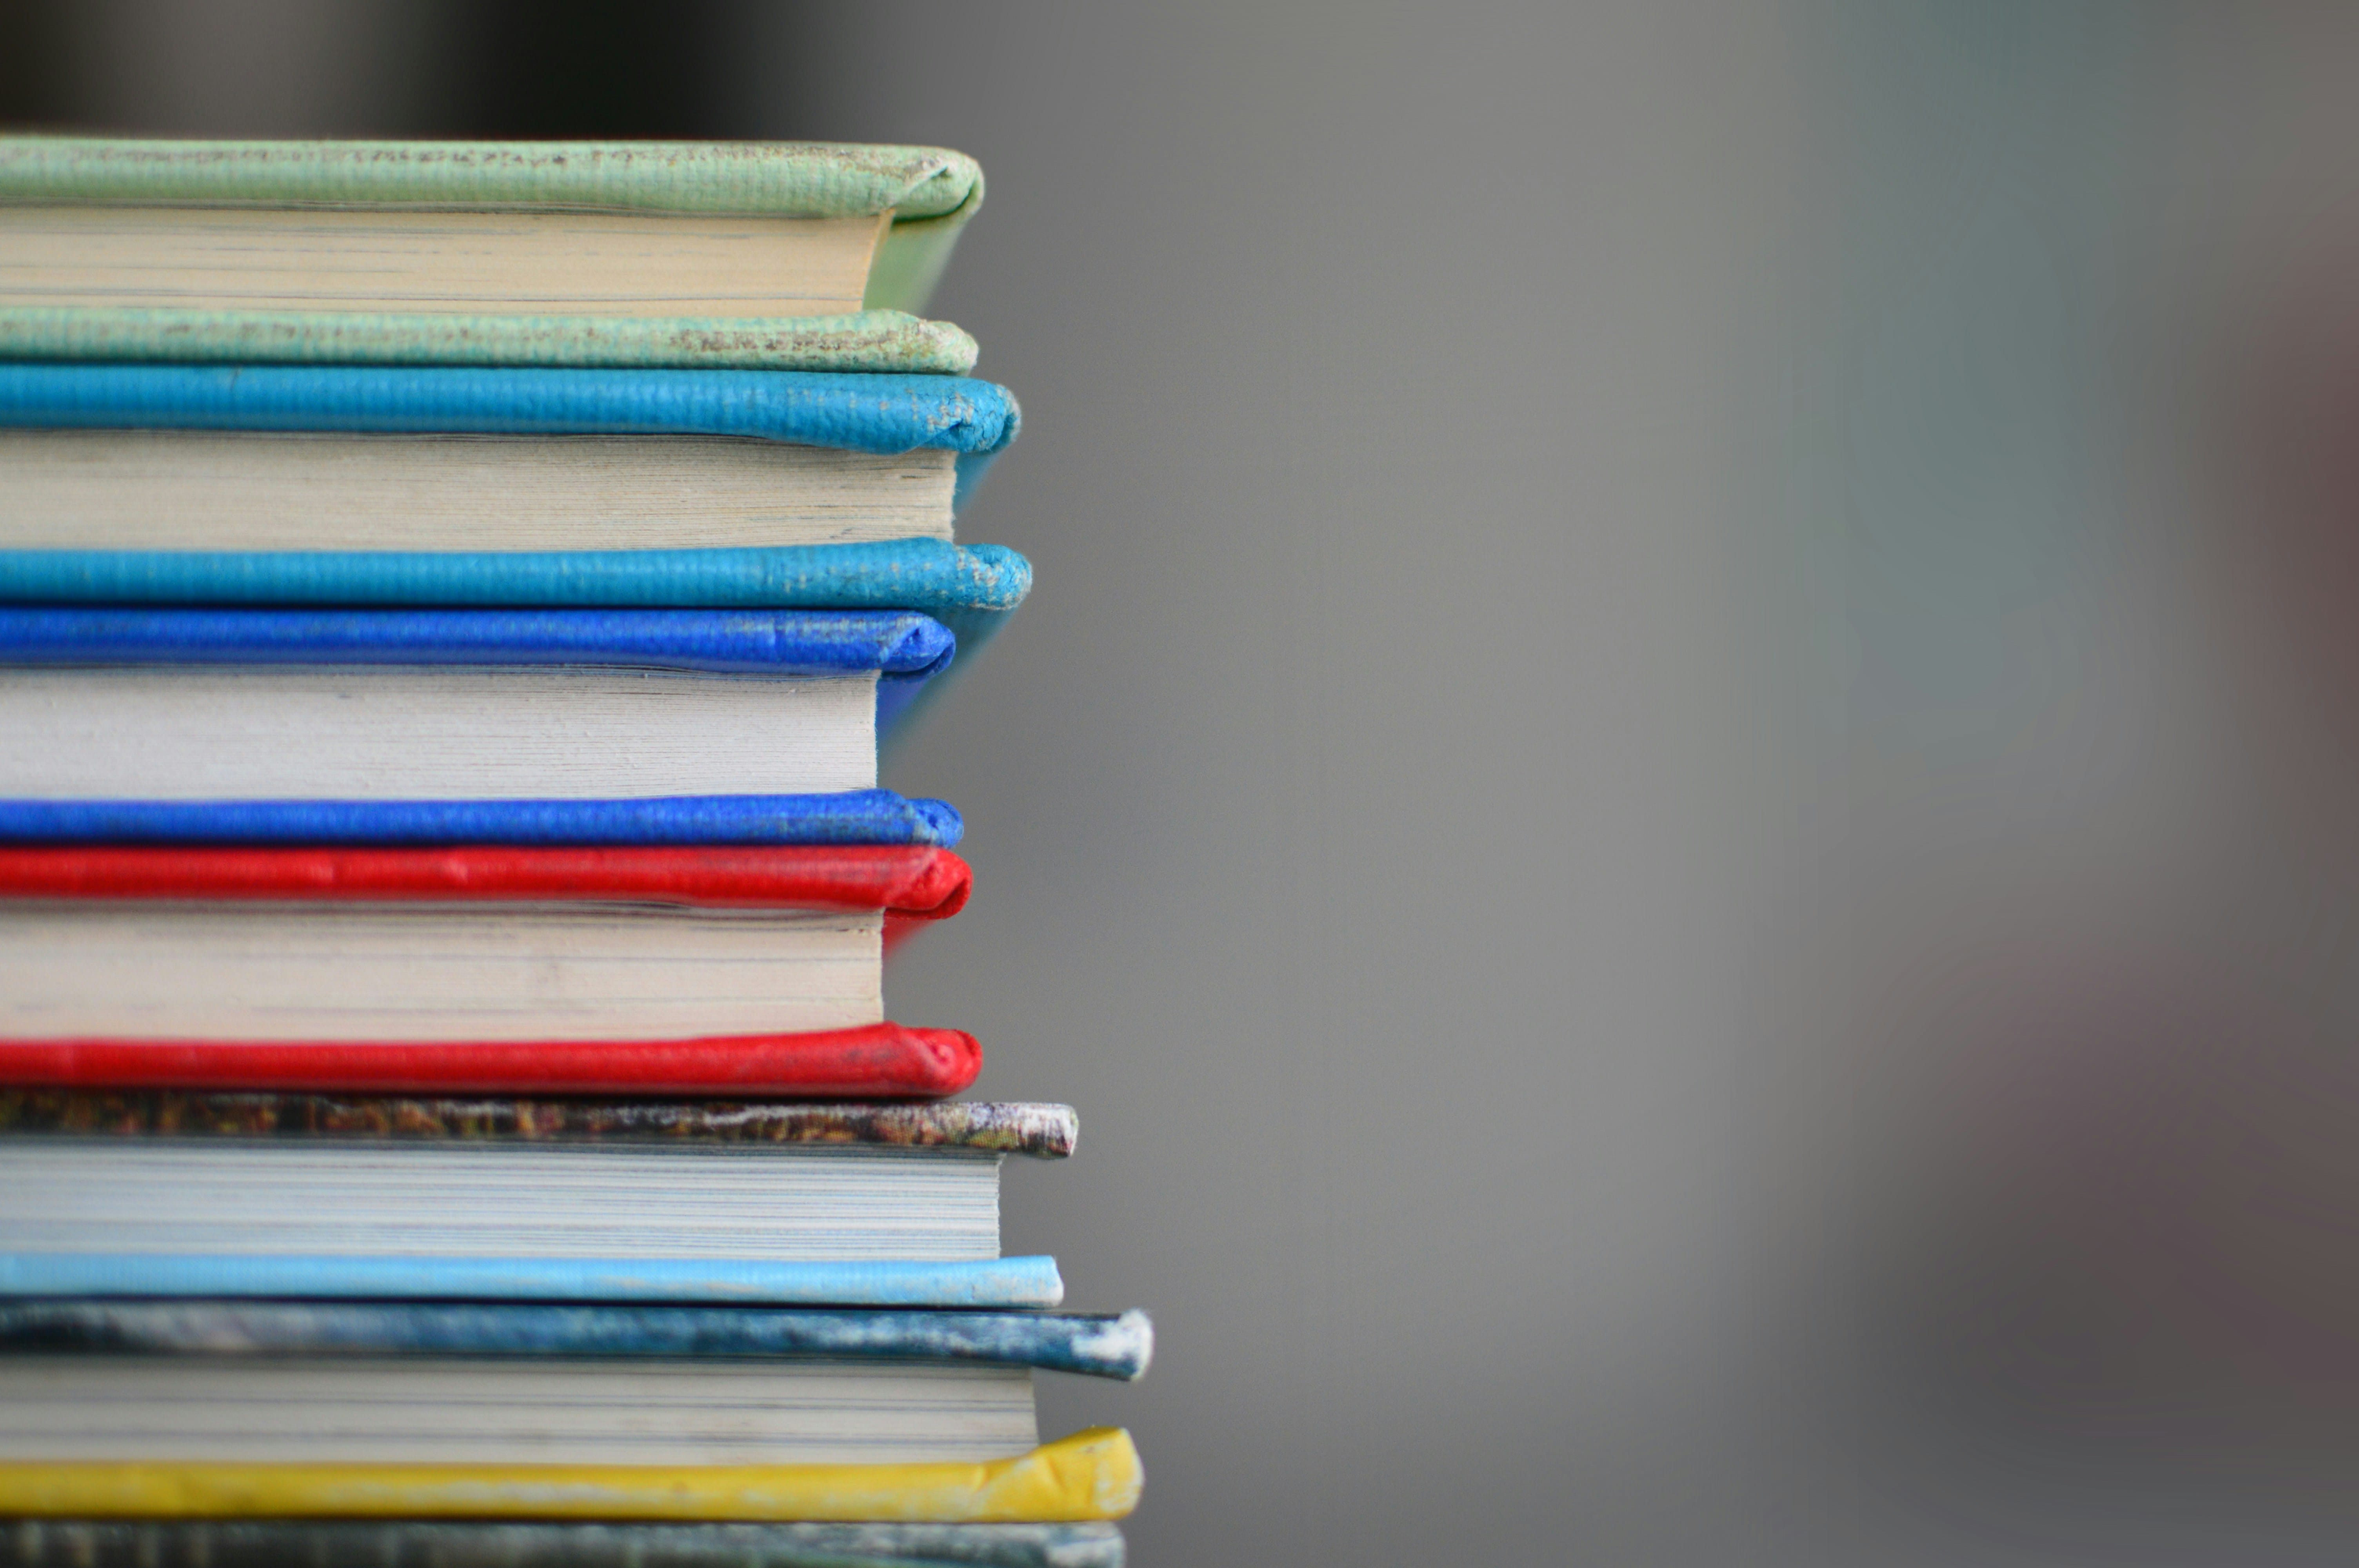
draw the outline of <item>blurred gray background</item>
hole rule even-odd
[[[2359,1434],[2359,810],[2358,12],[2276,0],[2218,7],[2020,0],[981,5],[0,0],[0,120],[179,134],[808,137],[947,143],[981,158],[991,189],[933,310],[973,330],[1027,423],[961,528],[1034,558],[1036,597],[887,774],[967,813],[976,902],[904,956],[888,984],[895,1017],[974,1029],[990,1061],[978,1093],[1076,1103],[1082,1153],[1010,1181],[1009,1245],[1059,1255],[1077,1306],[1153,1310],[1160,1357],[1137,1389],[1046,1384],[1046,1425],[1129,1424],[1150,1476],[1131,1534],[1140,1568],[1194,1563],[2329,1563],[2353,1555]]]

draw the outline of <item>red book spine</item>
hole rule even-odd
[[[97,1038],[0,1040],[0,1081],[21,1087],[129,1087],[310,1092],[638,1095],[833,1099],[944,1098],[968,1088],[981,1068],[981,1047],[964,1032],[883,1023],[842,1031],[656,1041],[441,1042],[262,1042]]]

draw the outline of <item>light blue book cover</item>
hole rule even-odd
[[[295,366],[0,362],[0,427],[193,429],[286,432],[727,436],[885,454],[935,448],[955,453],[961,503],[1019,431],[1020,410],[1006,388],[968,377],[729,370],[636,370],[342,365]]]

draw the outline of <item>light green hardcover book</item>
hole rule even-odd
[[[984,187],[974,161],[941,148],[816,144],[241,142],[0,136],[0,357],[706,367],[965,373],[976,358],[971,337],[919,315]]]

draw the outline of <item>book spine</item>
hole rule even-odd
[[[451,1042],[289,1042],[124,1039],[0,1040],[0,1079],[26,1087],[432,1094],[659,1095],[852,1099],[933,1099],[964,1091],[981,1070],[981,1048],[973,1036],[957,1030],[910,1028],[886,1022],[857,1029],[817,1033],[649,1041]]]

